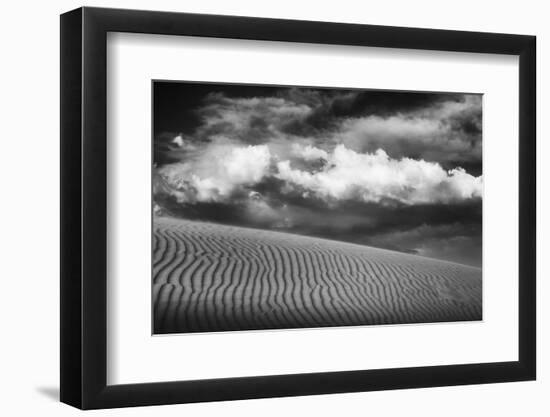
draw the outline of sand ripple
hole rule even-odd
[[[341,242],[268,231],[165,218],[154,218],[153,273],[154,333],[206,332],[236,330],[293,328],[428,322],[481,320],[481,269],[407,254]]]

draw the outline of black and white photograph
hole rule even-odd
[[[496,414],[539,415],[545,404],[536,347],[548,339],[536,317],[547,312],[549,303],[537,303],[537,272],[546,266],[540,224],[545,202],[540,147],[540,92],[541,37],[550,34],[542,16],[526,3],[498,12],[473,2],[452,12],[399,0],[398,4],[315,6],[293,2],[290,9],[261,10],[227,2],[156,10],[142,3],[135,9],[63,5],[58,26],[52,31],[47,9],[32,21],[39,30],[22,33],[26,44],[13,43],[26,82],[14,82],[13,107],[24,110],[7,137],[11,184],[29,198],[9,193],[8,239],[16,250],[6,276],[19,285],[7,301],[7,334],[17,334],[6,374],[10,410],[58,409],[67,413],[131,407],[135,412],[181,414],[182,407],[209,415],[326,415],[364,409],[385,414],[435,416],[452,404],[453,415]],[[20,89],[29,84],[39,111],[30,116],[28,95]],[[22,127],[40,126],[39,131],[20,140]],[[37,355],[27,355],[37,340],[41,342]],[[59,133],[59,147],[50,142]],[[28,358],[17,362],[18,351]]]
[[[482,94],[422,92],[164,81],[153,81],[153,156],[152,179],[153,207],[153,254],[152,277],[154,334],[471,321],[482,320]]]

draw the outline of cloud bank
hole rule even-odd
[[[326,162],[321,170],[315,172],[293,169],[289,160],[278,162],[275,177],[325,200],[357,200],[365,202],[383,203],[396,201],[407,205],[457,201],[482,196],[482,178],[472,176],[459,167],[446,172],[439,164],[407,158],[398,160],[389,158],[386,152],[380,149],[373,153],[358,153],[345,147],[345,145],[337,145],[330,154],[326,154]],[[315,148],[307,148],[306,155],[315,154]]]
[[[239,146],[221,139],[210,144],[184,162],[164,165],[158,172],[164,176],[170,185],[184,196],[180,198],[180,202],[225,202],[241,195],[247,194],[269,177],[280,181],[281,194],[297,192],[306,198],[316,198],[331,203],[347,200],[386,204],[399,203],[409,205],[435,203],[446,203],[482,197],[482,177],[474,177],[461,168],[446,171],[437,163],[407,158],[391,159],[382,148],[373,153],[358,153],[341,144],[329,152],[315,147],[292,144],[290,150],[285,149],[280,153],[281,146],[257,145]]]

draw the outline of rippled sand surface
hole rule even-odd
[[[236,330],[271,329],[478,320],[482,318],[482,273],[478,268],[365,246],[297,235],[161,217],[154,218],[153,271],[154,333],[210,332]]]

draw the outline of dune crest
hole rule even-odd
[[[154,217],[153,270],[154,334],[269,329],[479,320],[482,316],[482,269],[407,254],[348,243],[268,231],[162,217]]]

